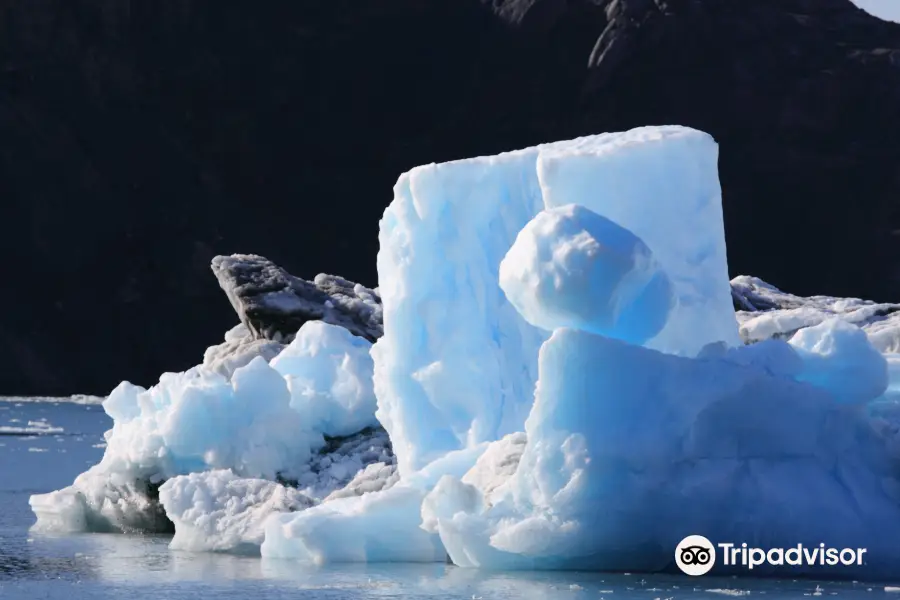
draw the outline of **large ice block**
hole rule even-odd
[[[544,208],[578,203],[634,233],[646,243],[671,281],[674,306],[666,327],[647,345],[667,352],[691,356],[711,342],[740,343],[728,283],[720,191],[717,173],[717,145],[709,135],[685,127],[648,127],[554,143],[500,155],[418,167],[400,177],[394,189],[395,197],[380,223],[379,285],[384,305],[384,336],[373,347],[378,418],[390,432],[402,474],[414,471],[446,453],[521,430],[532,401],[538,349],[548,334],[528,324],[510,304],[499,287],[499,265],[522,228]]]

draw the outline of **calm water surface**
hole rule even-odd
[[[64,487],[102,456],[103,432],[112,425],[99,406],[0,401],[0,599],[45,599],[90,600],[107,598],[193,600],[200,598],[234,599],[303,598],[342,599],[384,598],[580,600],[584,598],[615,600],[664,600],[758,596],[771,600],[812,597],[857,598],[883,597],[900,599],[900,587],[895,591],[882,583],[755,580],[573,573],[481,573],[445,565],[339,566],[317,570],[305,569],[292,562],[209,554],[194,554],[169,551],[167,537],[96,534],[55,537],[28,533],[34,519],[27,503],[30,495]],[[21,428],[41,435],[12,434]]]

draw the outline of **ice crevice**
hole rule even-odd
[[[883,578],[900,567],[900,433],[900,341],[896,305],[838,298],[793,296],[752,277],[729,279],[715,141],[703,132],[671,125],[598,135],[486,157],[416,167],[400,177],[380,225],[377,293],[338,278],[302,282],[253,255],[217,261],[217,272],[230,297],[245,324],[209,353],[207,363],[181,374],[167,374],[150,390],[122,383],[103,404],[114,421],[103,460],[65,490],[31,498],[40,529],[84,529],[101,520],[113,529],[144,523],[148,507],[123,490],[144,479],[160,487],[157,505],[175,527],[174,548],[248,553],[318,565],[330,562],[445,561],[467,568],[673,571],[675,545],[688,534],[775,548],[807,544],[869,548],[869,562],[857,567],[797,567],[790,575]],[[327,311],[314,304],[329,295],[341,298],[340,312]],[[277,340],[258,336],[278,329]]]

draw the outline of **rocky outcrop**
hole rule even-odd
[[[0,392],[10,394],[107,393],[121,378],[150,385],[161,372],[187,369],[231,322],[230,310],[206,271],[213,256],[249,247],[295,273],[338,272],[355,281],[375,282],[376,227],[399,173],[419,164],[498,152],[558,139],[649,124],[681,124],[710,132],[719,142],[729,260],[734,273],[751,272],[798,293],[900,300],[900,110],[900,27],[868,16],[846,0],[356,0],[274,0],[263,5],[247,0],[35,0],[4,3],[0,29],[0,136],[8,149],[0,154],[0,248],[8,258],[3,273],[17,291],[0,298],[0,312],[15,316],[0,323]]]
[[[267,259],[257,255],[236,254],[231,256],[216,256],[212,262],[212,270],[242,322],[256,339],[266,339],[288,344],[302,325],[308,321],[319,320],[345,328],[353,334],[373,342],[383,335],[381,299],[375,291],[337,276],[320,274],[312,281],[307,281],[290,274]]]

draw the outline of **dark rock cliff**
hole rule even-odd
[[[719,141],[730,262],[734,273],[750,272],[801,294],[823,293],[889,300],[900,298],[900,213],[900,27],[868,16],[845,0],[439,0],[274,0],[263,4],[240,0],[0,0],[0,244],[7,293],[0,296],[0,393],[105,393],[122,377],[148,385],[161,371],[187,368],[235,319],[207,266],[215,254],[256,251],[302,277],[328,271],[374,286],[377,224],[398,174],[414,165],[506,150],[545,141],[648,124],[682,124],[710,131]]]

